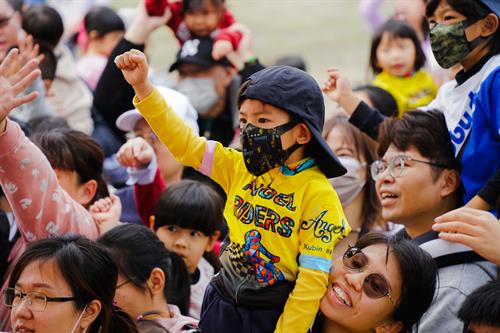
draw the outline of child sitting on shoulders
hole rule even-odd
[[[227,331],[227,327],[240,332],[307,332],[317,312],[320,299],[326,291],[328,276],[334,245],[350,231],[337,195],[327,179],[343,175],[346,171],[323,139],[324,103],[320,88],[312,77],[301,70],[284,66],[271,67],[255,73],[241,86],[239,95],[242,153],[196,135],[177,116],[147,78],[148,68],[145,55],[136,49],[116,57],[115,62],[135,91],[134,104],[151,126],[158,137],[179,162],[197,169],[217,182],[228,195],[224,213],[229,229],[229,242],[221,254],[221,271],[214,278],[206,290],[199,327],[206,333]]]

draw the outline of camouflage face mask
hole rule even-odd
[[[465,29],[474,23],[469,20],[465,20],[455,24],[436,24],[430,32],[430,39],[432,51],[439,65],[444,68],[447,69],[458,63],[468,55],[473,49],[486,40],[486,38],[478,37],[472,41],[468,41],[465,34]]]

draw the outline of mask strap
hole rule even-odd
[[[490,37],[482,37],[480,36],[471,41],[468,41],[469,49],[472,50],[476,48],[478,46],[486,42],[491,39],[491,35]],[[464,29],[464,30],[477,22],[482,19],[476,19],[468,18],[461,22]],[[464,33],[465,35],[465,30]]]
[[[86,305],[80,314],[80,315],[73,327],[71,331],[71,333],[74,333],[74,331],[77,326],[80,322],[86,310],[88,305]],[[84,333],[86,332],[87,328],[85,328],[83,332]]]

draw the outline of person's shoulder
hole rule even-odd
[[[497,272],[497,267],[492,263],[485,261],[481,261],[477,262],[474,262],[444,267],[438,270],[439,280],[439,290],[452,289],[460,293],[468,294],[485,283],[498,277]]]

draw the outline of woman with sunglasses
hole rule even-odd
[[[377,233],[369,233],[358,240],[354,246],[347,249],[343,257],[335,261],[330,273],[329,287],[320,304],[320,312],[312,329],[312,333],[344,333],[351,332],[404,333],[412,332],[412,328],[418,321],[431,304],[436,286],[436,269],[433,259],[415,244],[408,240],[397,237],[390,237]]]
[[[12,271],[7,288],[3,295],[3,303],[11,308],[10,319],[13,332],[62,333],[138,333],[137,329],[132,319],[122,311],[113,306],[118,270],[111,257],[93,242],[81,236],[67,235],[62,237],[47,238],[34,243],[22,254]]]

